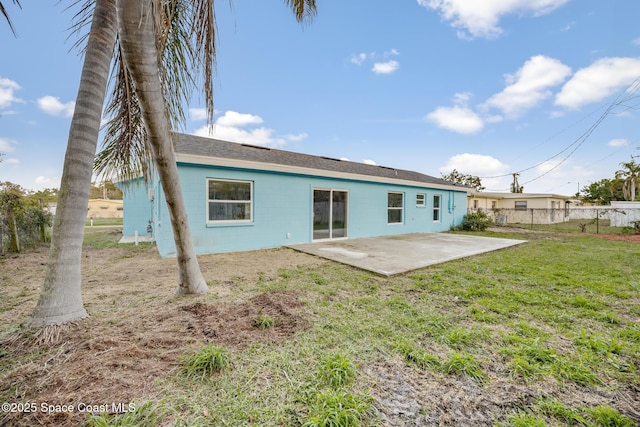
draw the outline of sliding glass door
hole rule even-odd
[[[313,189],[313,240],[326,239],[343,238],[347,238],[347,216],[348,192],[343,190],[323,189]]]

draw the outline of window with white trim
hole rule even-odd
[[[527,201],[515,201],[515,210],[527,210]]]
[[[225,180],[219,179],[207,179],[207,223],[219,223],[248,222],[252,222],[253,203],[252,205],[253,181],[247,181]]]
[[[440,220],[440,215],[441,205],[440,207],[441,201],[441,196],[439,195],[434,195],[433,198],[433,221],[435,222],[439,222]]]
[[[404,198],[404,193],[398,192],[388,192],[388,224],[403,223]]]
[[[423,193],[417,193],[416,198],[416,206],[419,207],[425,207],[426,205],[426,195]]]

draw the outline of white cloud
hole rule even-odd
[[[20,162],[18,159],[12,158],[6,158],[8,159],[3,159],[2,163],[0,163],[0,165],[4,164],[17,166],[18,164],[19,166]]]
[[[571,30],[575,27],[576,23],[575,21],[572,21],[560,29],[562,32],[566,32]]]
[[[196,121],[205,120],[207,119],[207,112],[206,108],[190,108],[189,111],[189,115],[191,119],[192,120]]]
[[[46,187],[51,186],[58,183],[57,182],[56,180],[52,178],[43,176],[38,176],[34,181],[37,186],[42,187]]]
[[[368,159],[364,159],[362,162],[362,163],[370,165],[377,165],[377,163],[373,160]]]
[[[504,90],[490,97],[482,106],[488,108],[493,107],[502,111],[507,117],[514,118],[519,116],[525,111],[534,107],[545,99],[551,97],[552,93],[549,89],[564,82],[571,73],[571,69],[558,60],[544,56],[540,55],[531,57],[515,74],[505,76],[507,86]]]
[[[488,155],[467,153],[463,153],[452,156],[448,159],[446,164],[438,170],[443,174],[448,174],[454,169],[463,174],[468,174],[481,177],[487,177],[507,174],[509,170],[509,166],[503,163],[500,160]],[[499,189],[508,188],[507,178],[485,178],[481,180],[483,186],[489,190],[494,189]]]
[[[640,74],[640,58],[620,57],[603,58],[580,70],[563,86],[561,92],[557,94],[555,101],[556,105],[570,109],[578,109],[584,105],[600,101],[634,82]]]
[[[214,125],[210,126],[204,126],[198,129],[193,133],[194,135],[220,139],[222,140],[261,146],[279,147],[284,145],[289,141],[300,141],[308,137],[307,133],[293,134],[289,134],[279,137],[275,135],[275,130],[264,126],[254,127],[256,125],[262,124],[263,120],[260,116],[249,114],[235,112],[229,110],[216,120]]]
[[[351,62],[357,65],[362,65],[360,64],[364,63],[367,58],[367,54],[365,53],[358,53],[360,54],[353,55],[351,58]]]
[[[0,137],[0,152],[3,153],[13,152],[14,151],[14,147],[12,146],[16,144],[16,141],[6,138],[4,138]]]
[[[633,44],[640,46],[640,37],[637,38],[632,41]]]
[[[462,134],[470,134],[478,132],[483,129],[484,124],[482,119],[474,112],[468,108],[463,106],[455,106],[453,107],[440,107],[426,116],[426,119],[435,123],[440,127]]]
[[[608,146],[617,148],[622,147],[629,145],[629,141],[626,139],[613,139],[607,143]]]
[[[510,167],[494,157],[487,155],[467,153],[463,153],[452,156],[448,159],[446,164],[440,168],[440,173],[449,173],[454,169],[461,173],[479,176],[490,176],[503,174],[507,172]]]
[[[233,111],[226,111],[224,115],[216,120],[216,125],[225,126],[237,127],[241,127],[252,124],[259,124],[263,123],[263,119],[260,117],[255,115],[249,114],[238,113]]]
[[[399,66],[399,62],[394,60],[390,60],[386,62],[382,62],[374,63],[373,68],[372,66],[372,71],[377,74],[390,74],[398,70]]]
[[[0,77],[0,108],[4,108],[8,107],[13,103],[20,102],[24,102],[15,96],[14,92],[22,88],[17,84],[17,83],[9,79]]]
[[[62,103],[57,97],[49,96],[45,96],[37,100],[38,107],[46,113],[52,115],[57,116],[61,115],[65,117],[71,117],[73,114],[75,106],[75,101],[70,101],[66,103]]]
[[[366,62],[374,62],[371,71],[377,74],[389,74],[398,70],[399,66],[399,62],[395,60],[380,61],[381,58],[387,59],[391,57],[400,55],[399,50],[393,48],[381,54],[374,52],[368,53],[361,53],[352,55],[350,61],[355,64],[360,66]],[[375,62],[377,58],[379,62]]]
[[[498,23],[503,16],[512,14],[540,16],[551,12],[571,0],[485,0],[481,1],[473,0],[416,0],[421,6],[438,11],[443,19],[450,22],[453,27],[462,30],[457,33],[460,38],[481,37],[490,39],[500,36],[503,32]]]
[[[306,133],[299,133],[301,134],[293,135],[295,134],[290,134],[284,135],[284,138],[289,141],[296,142],[302,141],[308,137],[308,134]]]
[[[234,142],[254,145],[278,147],[284,145],[286,141],[281,138],[277,138],[273,136],[274,129],[262,127],[255,129],[247,130],[239,128],[219,125],[203,126],[195,131],[194,135],[207,137]]]

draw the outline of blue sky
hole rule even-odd
[[[318,0],[318,16],[309,25],[299,25],[281,0],[217,2],[218,36],[218,61],[215,89],[216,122],[213,137],[417,171],[438,177],[454,169],[482,177],[487,190],[508,191],[512,173],[518,172],[525,191],[572,195],[591,182],[613,176],[620,163],[640,154],[639,97],[640,59],[640,3],[636,0],[442,0],[350,1]],[[32,190],[58,186],[82,62],[72,44],[77,38],[68,31],[74,12],[63,7],[73,2],[22,2],[22,9],[5,1],[18,35],[15,39],[4,21],[0,22],[0,51],[5,59],[0,66],[0,152],[5,154],[0,165],[0,181],[12,181]],[[199,95],[195,94],[185,132],[208,135]]]

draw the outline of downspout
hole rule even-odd
[[[451,214],[452,221],[451,222],[451,228],[455,227],[455,198],[452,190],[449,190],[449,195],[448,210],[449,214]]]

